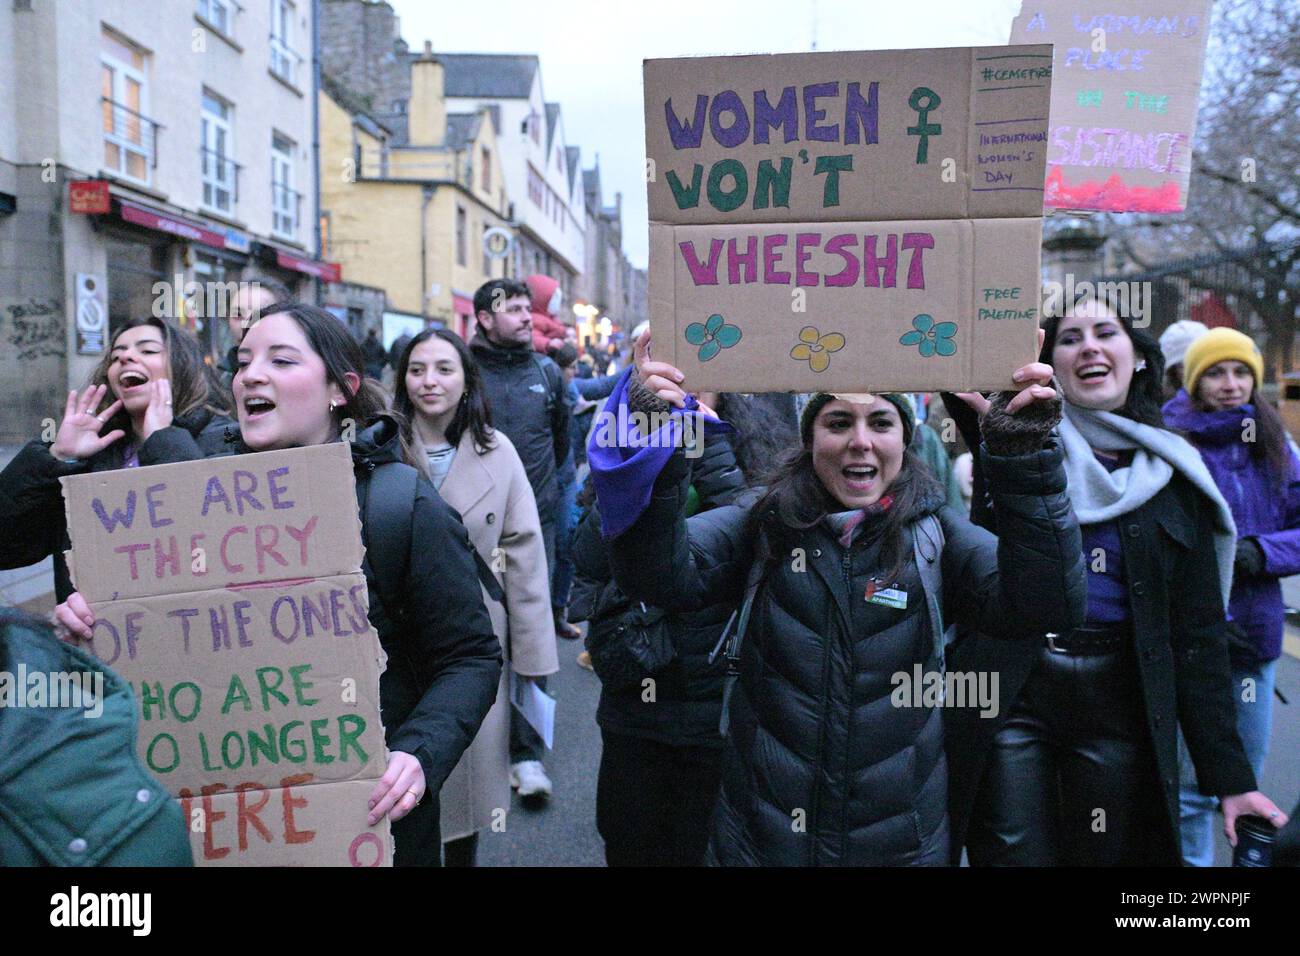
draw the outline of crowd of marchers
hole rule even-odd
[[[371,622],[389,661],[379,686],[388,762],[366,806],[370,823],[389,817],[398,865],[474,865],[479,834],[518,796],[540,802],[553,793],[540,734],[511,702],[511,681],[540,684],[559,669],[558,639],[587,638],[578,660],[601,680],[596,821],[609,865],[954,865],[1211,865],[1216,809],[1231,843],[1245,817],[1286,829],[1289,816],[1260,790],[1285,618],[1279,579],[1300,572],[1300,459],[1262,388],[1263,358],[1247,335],[1179,321],[1156,340],[1107,303],[1087,297],[1044,321],[1039,359],[1015,372],[1016,390],[985,395],[693,393],[681,371],[652,357],[650,332],[637,330],[623,355],[582,355],[561,321],[553,279],[488,281],[473,297],[478,330],[470,341],[433,327],[384,347],[373,336],[359,343],[331,313],[246,289],[229,319],[237,344],[219,368],[207,366],[192,335],[164,318],[142,317],[113,330],[108,351],[84,389],[69,394],[53,441],[31,441],[0,474],[0,568],[53,560],[58,604],[52,624],[0,611],[0,668],[103,669],[109,678],[98,732],[56,712],[0,711],[0,776],[12,798],[0,813],[0,863],[189,863],[188,830],[174,801],[135,798],[161,789],[133,753],[135,705],[128,687],[89,653],[95,615],[69,578],[61,476],[348,441],[355,470]],[[997,706],[927,696],[898,702],[898,675],[997,675]],[[704,423],[693,445],[630,434],[590,441],[599,412],[678,428],[687,413]],[[70,829],[87,818],[98,821],[93,847]]]

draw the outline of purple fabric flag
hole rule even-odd
[[[608,540],[618,536],[632,526],[648,506],[655,481],[675,450],[685,442],[688,452],[692,444],[733,430],[730,425],[702,411],[695,396],[687,394],[685,411],[673,408],[670,413],[631,413],[628,404],[628,386],[634,367],[628,366],[597,416],[597,421],[588,444],[588,459],[599,504],[603,537]],[[683,424],[685,414],[693,417],[689,427]],[[642,434],[642,425],[648,425],[648,434]]]

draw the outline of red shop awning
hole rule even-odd
[[[297,256],[275,248],[275,262],[283,268],[303,273],[330,282],[341,282],[341,264],[315,260]]]
[[[162,213],[126,200],[118,200],[118,209],[120,217],[125,221],[144,227],[201,243],[220,249],[226,248],[225,236],[198,224],[182,218]]]

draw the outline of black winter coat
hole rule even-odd
[[[908,592],[907,608],[900,610],[863,601],[868,579],[881,572],[879,530],[865,527],[847,551],[824,523],[804,532],[788,531],[765,518],[763,534],[773,555],[755,601],[729,711],[731,728],[724,760],[723,791],[713,822],[710,859],[726,865],[820,865],[945,864],[948,858],[946,770],[942,718],[933,706],[896,707],[891,700],[896,675],[940,669],[916,564],[910,560],[897,585]],[[1054,444],[1030,456],[989,459],[1004,533],[1000,541],[936,499],[922,503],[910,520],[937,513],[944,529],[941,606],[944,617],[1016,637],[1073,627],[1084,618],[1085,590],[1080,535],[1064,493],[1062,451]],[[633,596],[670,608],[692,608],[723,599],[739,605],[757,549],[757,516],[735,505],[685,519],[680,455],[675,455],[657,482],[648,510],[613,546],[616,581]]]
[[[380,680],[381,714],[389,750],[410,753],[418,759],[425,775],[426,793],[419,806],[393,826],[397,865],[439,865],[441,850],[438,795],[446,779],[472,740],[495,699],[503,658],[483,598],[469,536],[458,515],[422,476],[417,480],[414,500],[369,499],[370,478],[377,467],[402,468],[396,424],[383,416],[360,433],[350,445],[360,499],[366,502],[362,520],[379,522],[377,509],[393,509],[410,524],[410,551],[401,554],[387,541],[370,539],[362,568],[368,585],[369,619],[389,660]],[[384,605],[372,562],[401,562],[402,627]],[[250,451],[240,440],[235,447],[238,452]]]
[[[493,344],[480,334],[471,339],[470,348],[479,366],[494,426],[507,435],[517,450],[533,489],[542,523],[555,522],[559,503],[558,469],[570,452],[570,431],[573,409],[559,369],[551,359],[536,354],[530,347],[504,348]]]
[[[1257,785],[1236,731],[1236,716],[1209,502],[1177,472],[1169,484],[1144,505],[1118,519],[1148,730],[1159,774],[1165,831],[1155,839],[1168,865],[1179,865],[1179,773],[1176,730],[1181,725],[1202,794],[1226,795],[1252,791]],[[960,852],[992,741],[1033,674],[1039,647],[1000,639],[997,631],[965,633],[948,655],[954,670],[999,672],[1003,705],[994,719],[955,709],[946,713],[952,769],[951,806],[954,833],[953,858]],[[978,490],[988,482],[988,464],[977,455],[972,520],[992,528],[999,523]],[[959,398],[943,398],[970,447],[979,447],[978,419]]]
[[[596,718],[599,725],[609,731],[675,746],[722,746],[723,740],[719,733],[726,659],[720,654],[711,664],[708,660],[735,606],[725,602],[669,615],[667,624],[675,655],[671,664],[652,675],[656,689],[652,700],[644,697],[640,686],[613,688],[602,685]],[[600,512],[594,505],[576,530],[572,551],[576,570],[568,619],[593,621],[622,615],[629,601],[612,579],[608,546],[600,534]],[[699,501],[699,512],[730,504],[744,489],[744,478],[736,466],[730,443],[721,435],[703,444],[703,455],[691,462],[691,482]]]
[[[0,538],[0,569],[22,568],[53,556],[56,598],[61,604],[74,590],[63,554],[70,548],[60,477],[123,468],[126,439],[121,439],[86,461],[66,463],[51,456],[49,444],[38,441],[28,443],[0,474],[0,527],[6,532]],[[172,426],[156,431],[139,447],[138,460],[141,466],[197,460],[227,451],[226,434],[235,425],[230,418],[202,409],[176,418]]]

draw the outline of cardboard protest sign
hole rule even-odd
[[[82,475],[63,479],[74,580],[97,618],[90,649],[129,682],[140,706],[139,755],[183,806],[197,863],[219,865],[392,865],[392,845],[387,821],[367,827],[367,797],[386,767],[387,753],[379,708],[379,679],[385,657],[367,617],[368,597],[349,448],[340,444]]]
[[[647,60],[645,70],[650,226],[650,308],[656,356],[681,368],[693,389],[809,391],[1010,387],[1011,373],[1036,355],[1042,188],[1052,67],[1050,46],[1024,46]]]
[[[1164,213],[1182,211],[1186,206],[1201,79],[1209,30],[1210,0],[1168,0],[1152,12],[1150,3],[1134,2],[1100,5],[1082,0],[1025,0],[1011,30],[1012,44],[1055,44],[1055,54],[1045,206],[1081,210]]]

